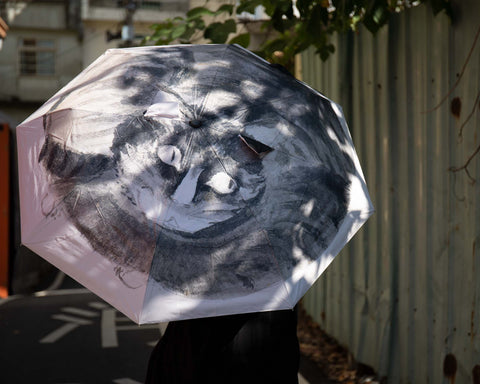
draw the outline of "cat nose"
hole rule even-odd
[[[223,195],[233,193],[237,186],[235,182],[227,173],[223,172],[218,172],[211,177],[206,183],[210,187],[218,194]]]
[[[198,179],[204,168],[198,167],[190,168],[180,183],[177,187],[171,198],[176,202],[182,204],[187,204],[191,203],[195,195],[196,189],[197,189]]]
[[[192,202],[195,196],[196,191],[200,174],[205,170],[201,167],[192,167],[186,174],[176,189],[171,198],[176,202],[182,204],[188,204]],[[215,192],[219,195],[224,195],[232,193],[237,189],[237,185],[233,179],[225,172],[218,172],[211,177],[205,184],[207,185]]]

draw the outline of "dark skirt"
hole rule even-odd
[[[252,384],[258,383],[267,384],[271,383],[298,384],[297,376],[299,364],[299,346],[297,336],[297,310],[277,311],[226,316],[170,322],[165,333],[152,352],[147,373],[146,384],[189,384],[193,383],[226,384]]]

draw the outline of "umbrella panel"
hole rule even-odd
[[[33,248],[104,298],[127,311],[137,322],[147,322],[292,307],[371,213],[372,209],[355,152],[340,110],[323,96],[243,49],[229,46],[188,46],[184,47],[155,47],[108,51],[18,128],[22,162],[22,240]],[[93,276],[96,263],[113,276],[105,289]],[[70,264],[64,254],[69,242],[78,243],[78,253]],[[260,155],[252,149],[252,144],[269,149]],[[81,258],[83,245],[86,257],[94,264],[84,264]],[[40,207],[53,203],[51,213]],[[38,237],[29,245],[29,233]],[[46,249],[37,248],[43,240]],[[35,229],[43,225],[43,233]],[[78,264],[90,266],[78,269]]]

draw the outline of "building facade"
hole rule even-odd
[[[0,1],[0,18],[8,27],[1,29],[8,34],[0,33],[3,42],[0,52],[0,124],[7,124],[10,128],[9,152],[6,156],[11,159],[10,176],[3,171],[0,175],[1,188],[10,184],[9,198],[10,216],[8,228],[10,243],[8,259],[9,281],[0,285],[8,285],[10,293],[25,293],[50,287],[55,278],[56,270],[26,248],[20,246],[18,194],[16,176],[15,136],[13,132],[15,127],[71,80],[106,50],[110,48],[138,45],[149,30],[150,25],[163,19],[184,15],[189,6],[189,0],[54,0],[18,1]],[[1,254],[0,261],[5,261],[5,255]]]
[[[189,1],[163,0],[136,1],[130,0],[42,0],[40,1],[4,1],[0,7],[0,16],[9,27],[8,36],[4,40],[0,56],[0,112],[10,117],[12,122],[19,123],[45,101],[66,84],[107,49],[122,46],[138,45],[145,34],[149,33],[149,26],[160,20],[185,14],[189,5]]]

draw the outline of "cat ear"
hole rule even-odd
[[[239,137],[242,141],[254,154],[260,158],[262,158],[267,154],[272,151],[273,151],[273,148],[272,148],[267,145],[247,136],[240,134],[239,133]]]
[[[106,170],[111,169],[113,166],[111,157],[101,154],[89,154],[81,153],[71,150],[60,141],[51,136],[47,136],[44,144],[39,155],[38,161],[41,162],[49,173],[64,180],[73,179],[77,181],[84,177],[91,180],[94,175],[100,174]]]

